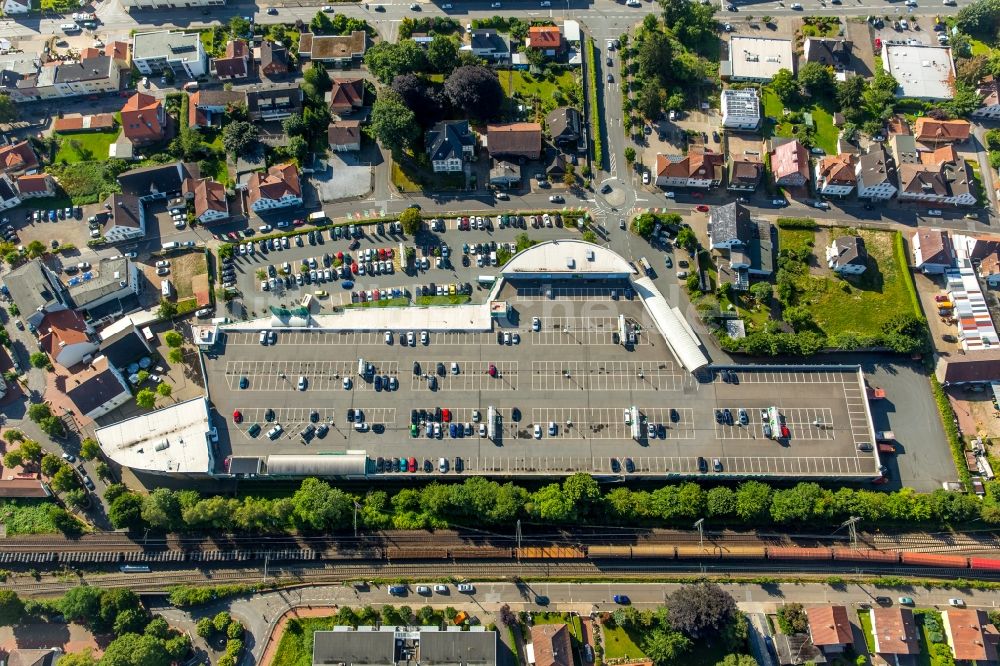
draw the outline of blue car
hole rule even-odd
[[[382,380],[381,376],[376,375],[374,379],[374,387],[375,391],[381,391],[382,389]]]
[[[239,383],[240,390],[241,389],[247,389],[249,385],[249,381],[246,376],[241,376]]]
[[[57,214],[55,210],[49,210],[48,213],[48,218],[50,222],[55,222],[57,219]]]
[[[627,595],[614,595],[613,598],[614,603],[621,605],[630,605],[630,600]]]
[[[354,286],[354,282],[349,280],[347,280],[343,282],[342,281],[341,285],[343,289],[352,289]]]
[[[449,425],[449,434],[451,438],[456,438],[457,436],[457,426],[454,422]]]

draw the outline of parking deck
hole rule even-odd
[[[736,367],[731,373],[705,369],[696,377],[685,371],[647,317],[641,302],[622,297],[600,303],[600,316],[573,316],[572,307],[590,307],[555,293],[540,300],[519,297],[512,286],[502,294],[515,310],[510,319],[501,319],[496,330],[520,334],[520,344],[503,344],[503,338],[494,333],[430,333],[428,345],[405,346],[397,330],[387,345],[384,332],[279,331],[275,345],[261,346],[256,332],[224,332],[217,356],[205,359],[211,400],[228,425],[228,437],[220,437],[220,457],[364,450],[372,461],[370,475],[378,477],[374,460],[397,457],[431,460],[434,471],[417,475],[438,476],[436,459],[462,457],[464,473],[503,476],[562,475],[581,471],[610,476],[624,473],[626,458],[634,464],[633,478],[699,475],[699,456],[707,460],[709,476],[851,479],[874,479],[879,475],[876,453],[857,450],[860,443],[872,441],[873,433],[860,373],[853,367],[794,368]],[[449,409],[452,423],[471,424],[471,434],[452,438],[445,422],[441,439],[427,438],[423,424],[411,436],[411,410],[428,410]],[[780,440],[765,437],[761,411],[776,406],[791,436]],[[376,391],[373,383],[357,375],[359,357],[372,364],[377,375],[396,379],[397,389]],[[638,343],[628,348],[616,343],[618,313],[639,325]],[[634,405],[656,435],[635,440],[624,413]],[[499,415],[495,441],[480,436],[474,412],[484,421],[491,405]],[[305,442],[300,435],[310,421],[329,424],[328,435]],[[347,410],[360,410],[367,428],[359,432],[347,420]],[[274,442],[266,436],[268,415],[285,430]],[[254,422],[264,426],[261,434],[251,438],[246,431]],[[749,415],[747,425],[738,425],[741,408]],[[729,426],[721,416],[727,408],[735,421]],[[233,410],[241,411],[242,424],[233,424]],[[299,377],[306,378],[307,390],[297,390]],[[533,331],[532,318],[540,317],[540,331]],[[712,471],[715,458],[723,471]]]

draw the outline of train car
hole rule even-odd
[[[914,552],[903,552],[901,558],[903,564],[922,566],[950,568],[968,568],[969,562],[967,557]]]
[[[323,550],[322,559],[341,560],[379,560],[384,559],[383,553],[380,549],[375,547],[356,549],[347,549],[332,547]]]
[[[792,546],[767,546],[767,558],[774,560],[832,560],[832,549],[827,547],[817,548],[811,548]]]
[[[766,550],[764,546],[760,545],[732,546],[726,546],[724,545],[719,547],[721,552],[722,559],[753,559],[757,560],[764,559],[766,554]]]
[[[672,545],[662,544],[637,544],[632,546],[632,558],[650,558],[675,559],[677,546]]]
[[[517,554],[519,559],[542,559],[551,560],[574,559],[583,559],[586,555],[582,549],[575,547],[525,547],[519,549]]]
[[[451,549],[450,554],[453,559],[513,559],[513,548],[508,548],[486,546],[480,547],[470,546]]]
[[[721,549],[716,546],[682,545],[678,545],[676,548],[677,559],[713,559],[717,560],[721,558]]]
[[[969,557],[970,569],[996,571],[1000,571],[1000,560],[987,558],[973,557]]]
[[[389,560],[423,560],[448,559],[448,552],[447,548],[413,548],[393,546],[388,546],[385,551],[385,557]]]
[[[122,565],[119,570],[123,573],[151,573],[151,568],[147,565]]]
[[[898,551],[888,550],[865,549],[835,548],[833,550],[834,559],[842,561],[859,561],[885,563],[899,563],[900,555]]]
[[[606,558],[617,559],[628,559],[633,557],[632,546],[616,545],[592,545],[588,547],[588,554],[591,559],[602,559]]]

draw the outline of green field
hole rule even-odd
[[[398,307],[405,307],[409,305],[409,299],[400,296],[399,298],[395,298],[383,300],[344,304],[343,308],[375,308]]]
[[[59,149],[55,156],[55,163],[64,162],[68,164],[89,161],[103,162],[109,158],[109,147],[116,141],[120,132],[116,130],[107,132],[84,132],[64,134],[56,134],[60,142]]]
[[[289,622],[274,655],[271,666],[310,666],[312,662],[312,653],[315,631],[329,630],[336,624],[333,617],[327,618],[304,618]]]
[[[392,184],[403,193],[416,193],[424,191],[459,191],[464,187],[465,177],[463,173],[434,173],[428,164],[427,169],[422,169],[412,164],[403,164],[394,160],[392,164],[391,173]]]
[[[868,610],[858,610],[859,623],[860,623],[869,654],[873,654],[875,650],[874,642],[872,621]]]
[[[467,303],[471,300],[470,296],[463,294],[456,294],[452,295],[447,295],[421,296],[416,299],[416,304],[421,306],[436,305],[458,305]]]
[[[834,126],[832,113],[829,109],[817,104],[807,106],[789,107],[789,111],[807,112],[811,114],[815,128],[814,141],[816,146],[823,149],[829,155],[837,155],[837,141],[840,131]],[[793,127],[791,123],[781,122],[785,106],[775,93],[766,87],[762,90],[765,116],[773,117],[779,121],[776,125],[772,122],[765,122],[765,127],[770,129],[772,136],[785,137],[794,137]]]
[[[498,72],[501,85],[509,98],[516,93],[523,99],[537,98],[542,101],[554,99],[554,95],[558,90],[564,98],[569,95],[569,91],[577,84],[575,74],[571,71],[565,70],[555,75],[545,77],[521,71],[511,70]]]
[[[646,657],[628,632],[619,627],[611,628],[605,625],[602,629],[604,640],[605,660],[616,659],[641,659]]]
[[[36,534],[54,533],[58,531],[49,517],[48,508],[53,505],[51,501],[29,500],[5,500],[0,502],[0,521],[5,525],[7,535]]]

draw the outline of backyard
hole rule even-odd
[[[813,142],[817,147],[821,148],[829,155],[837,154],[837,141],[840,131],[833,125],[833,114],[828,105],[822,105],[815,103],[810,105],[801,105],[788,108],[789,112],[798,112],[811,115],[815,130],[813,137]],[[765,123],[765,137],[769,136],[786,137],[795,137],[795,125],[787,120],[784,111],[786,107],[777,95],[765,86],[762,90],[764,106],[764,111],[768,119]]]
[[[645,657],[633,638],[628,631],[620,627],[610,627],[607,625],[602,625],[602,631],[604,642],[604,656],[605,660],[617,659],[641,659]]]
[[[305,618],[289,620],[275,652],[271,666],[309,666],[312,662],[312,654],[314,639],[314,632],[331,629],[336,623],[335,618],[329,617],[325,618]]]
[[[582,95],[582,85],[574,71],[566,69],[546,74],[533,74],[524,71],[510,70],[498,72],[501,85],[512,106],[507,113],[512,116],[518,115],[513,105],[519,100],[533,108],[535,119],[539,118],[557,106],[569,104],[579,106]]]
[[[459,191],[464,187],[465,177],[463,173],[434,173],[428,163],[425,168],[422,163],[418,164],[406,158],[402,161],[392,160],[391,173],[392,184],[402,193],[418,193],[424,191]]]
[[[55,135],[59,140],[59,148],[55,156],[55,162],[70,164],[87,161],[103,161],[109,158],[109,148],[116,140],[119,135],[118,129],[112,131],[100,132],[85,132]]]

